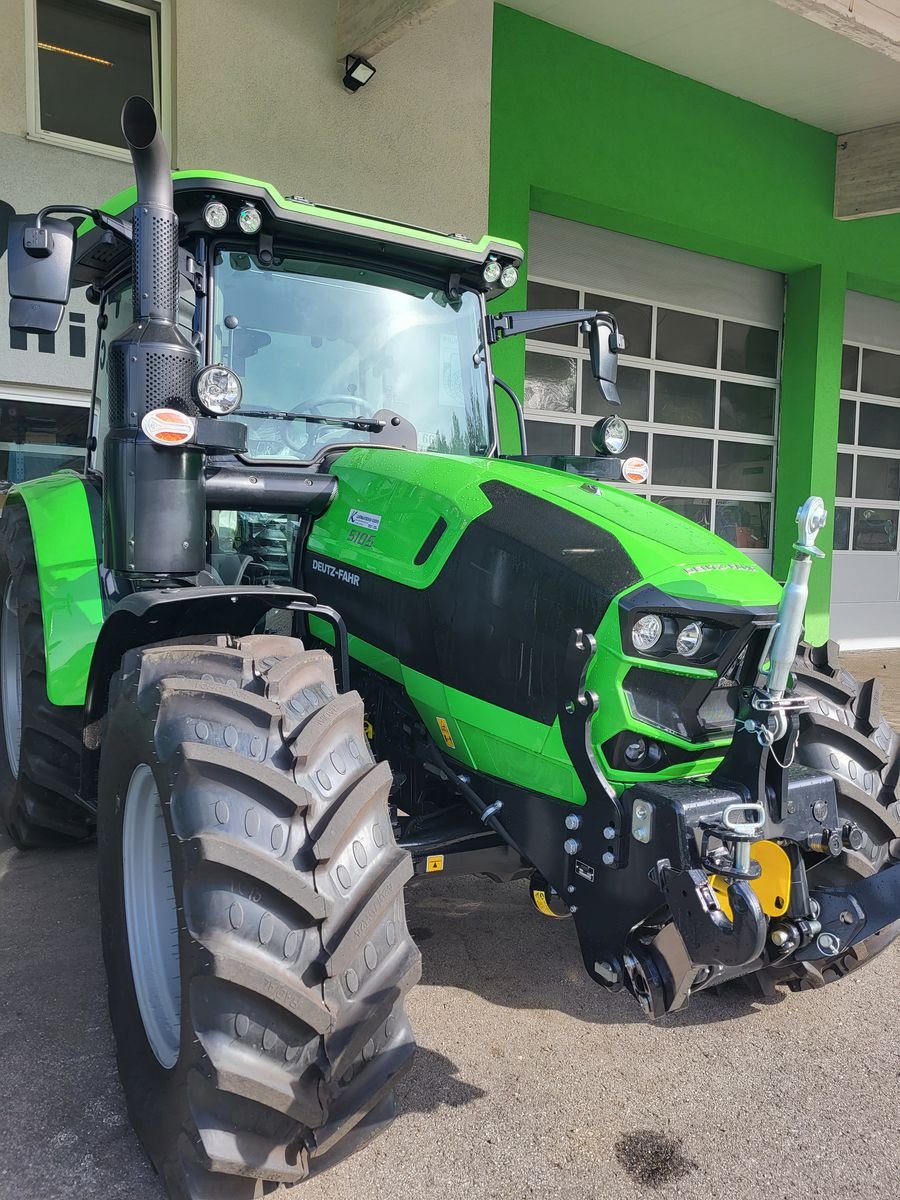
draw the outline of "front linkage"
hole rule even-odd
[[[900,919],[900,864],[847,887],[809,887],[806,855],[834,858],[861,845],[864,832],[840,816],[832,777],[793,763],[805,698],[785,695],[802,633],[811,558],[821,555],[813,543],[826,518],[821,500],[813,496],[798,512],[799,538],[773,631],[763,652],[754,684],[743,689],[733,744],[710,779],[640,783],[617,796],[600,769],[593,751],[591,725],[599,698],[584,687],[595,646],[592,635],[574,630],[567,669],[578,690],[560,713],[561,734],[588,796],[581,810],[487,780],[465,778],[461,784],[485,825],[532,863],[574,916],[587,971],[609,990],[629,989],[652,1019],[683,1008],[692,992],[762,970],[831,959]]]
[[[768,967],[830,959],[900,918],[900,868],[896,867],[846,888],[809,888],[804,853],[838,857],[846,848],[859,849],[863,831],[840,817],[832,777],[792,764],[799,734],[799,715],[809,704],[804,697],[785,695],[801,638],[812,558],[822,556],[813,543],[826,518],[821,500],[813,496],[798,512],[799,536],[775,624],[758,669],[761,682],[743,690],[733,744],[708,783],[665,783],[629,788],[619,801],[623,816],[630,819],[630,843],[622,843],[615,865],[632,877],[646,872],[671,918],[654,930],[652,921],[627,929],[627,916],[618,925],[619,947],[610,942],[609,926],[598,911],[593,930],[578,928],[595,974],[614,987],[625,982],[650,1017],[682,1008],[692,991]],[[766,841],[769,889],[753,889],[763,870],[751,847]],[[613,884],[612,890],[620,895],[630,889]]]

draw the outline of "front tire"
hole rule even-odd
[[[292,1184],[338,1160],[376,1133],[391,1117],[393,1086],[414,1050],[403,998],[420,972],[420,958],[406,928],[402,887],[413,871],[408,855],[396,846],[387,805],[391,774],[386,764],[375,765],[364,734],[362,703],[356,693],[336,695],[331,658],[290,638],[264,635],[206,645],[164,645],[128,653],[113,681],[99,769],[99,826],[101,913],[111,1015],[123,1088],[136,1131],[175,1200],[252,1200],[274,1183]]]
[[[830,775],[835,783],[840,816],[862,830],[862,843],[858,849],[846,848],[837,859],[817,859],[807,864],[811,886],[846,886],[889,867],[900,860],[900,737],[883,717],[880,706],[881,682],[873,679],[861,683],[840,666],[838,645],[833,641],[819,647],[802,646],[794,667],[795,691],[811,700],[810,710],[801,716],[796,761]],[[898,922],[834,957],[815,964],[796,964],[774,969],[776,980],[787,982],[795,990],[820,987],[852,973],[890,945],[900,933]]]

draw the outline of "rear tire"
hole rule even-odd
[[[880,705],[881,683],[873,679],[861,683],[840,666],[838,645],[832,641],[820,647],[802,645],[794,666],[795,692],[812,698],[812,709],[801,716],[796,761],[830,775],[835,781],[840,817],[857,824],[865,836],[860,850],[846,849],[838,859],[810,859],[807,865],[811,885],[845,886],[900,862],[900,738],[882,715]],[[819,987],[850,974],[890,945],[900,932],[897,922],[841,954],[814,964],[792,964],[772,969],[771,976],[776,982],[786,982],[795,990]]]
[[[402,887],[413,872],[408,855],[396,845],[388,813],[389,766],[374,763],[364,732],[362,703],[355,693],[337,695],[330,656],[286,637],[263,635],[205,645],[168,644],[127,653],[113,683],[100,763],[99,816],[101,916],[111,1015],[121,1077],[134,1127],[174,1200],[252,1200],[275,1183],[292,1184],[344,1157],[380,1130],[391,1118],[393,1085],[414,1051],[403,998],[420,973],[420,958],[406,927]],[[177,964],[176,981],[166,976],[165,961]]]
[[[23,504],[10,498],[0,513],[0,720],[0,818],[19,849],[68,844],[91,835],[93,824],[89,813],[74,799],[79,777],[83,708],[55,706],[48,699],[42,610],[38,574],[27,510]]]

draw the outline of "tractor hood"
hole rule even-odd
[[[460,761],[545,794],[580,802],[584,794],[561,737],[558,716],[578,688],[580,667],[571,660],[576,629],[595,633],[594,688],[607,697],[592,727],[597,749],[616,784],[628,777],[615,755],[625,729],[649,730],[628,708],[626,678],[633,669],[669,672],[666,687],[649,690],[654,711],[675,694],[677,711],[699,710],[702,697],[680,695],[700,681],[706,692],[715,686],[715,669],[640,662],[624,652],[619,626],[628,605],[649,593],[655,606],[667,595],[687,617],[695,604],[710,618],[710,605],[722,607],[725,627],[755,626],[763,610],[773,614],[781,589],[763,570],[723,540],[659,506],[616,487],[521,461],[456,457],[381,448],[353,448],[341,453],[330,467],[339,484],[333,503],[312,527],[303,562],[303,584],[346,619],[351,656],[402,686],[437,743]],[[659,709],[653,738],[681,748],[664,750],[659,769],[678,775],[709,768],[711,759],[694,766],[694,740],[706,744],[711,734],[696,721],[691,731]]]
[[[578,573],[601,577],[607,567],[609,595],[648,581],[673,596],[724,605],[761,606],[778,604],[781,588],[761,567],[724,540],[685,518],[615,486],[523,462],[358,448],[343,453],[331,468],[339,483],[337,499],[314,529],[310,546],[364,570],[384,571],[405,585],[427,589],[435,580],[466,530],[493,511],[508,510],[509,537],[527,538],[537,552]]]
[[[547,498],[556,497],[567,506],[580,509],[589,520],[615,533],[626,547],[643,580],[674,596],[711,603],[742,606],[777,605],[782,589],[758,564],[722,538],[682,516],[615,486],[602,484],[586,489],[582,480],[569,476],[563,482],[547,488]]]

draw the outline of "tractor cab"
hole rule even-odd
[[[487,347],[490,335],[484,305],[515,284],[522,255],[520,247],[486,237],[477,242],[322,208],[298,199],[285,199],[270,185],[214,173],[178,172],[173,182],[180,233],[177,321],[198,352],[202,365],[224,368],[212,378],[228,395],[195,394],[196,408],[218,418],[239,410],[248,435],[240,457],[257,465],[313,466],[337,446],[399,443],[412,450],[471,455],[497,454],[498,444]],[[73,283],[88,285],[100,306],[100,340],[91,465],[102,471],[102,447],[109,420],[107,346],[132,323],[132,256],[127,241],[101,219],[83,223],[77,241]],[[104,216],[127,218],[137,195],[131,188],[105,205]]]

